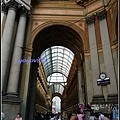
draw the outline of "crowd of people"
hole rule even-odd
[[[88,116],[88,112],[86,112],[84,107],[80,105],[79,104],[79,109],[70,113],[68,113],[65,111],[61,113],[59,111],[57,114],[50,112],[43,113],[41,112],[36,112],[35,116],[35,120],[119,120],[118,107],[119,106],[112,106],[112,112],[109,114],[104,113],[100,112],[95,112],[93,109],[92,111],[88,105],[87,108],[89,108],[89,113],[90,113]],[[18,113],[15,119],[16,120],[22,120],[22,118],[20,113]],[[1,113],[1,119],[3,120],[5,119],[5,115],[2,111]]]
[[[102,113],[97,113],[91,112],[89,118],[86,118],[86,116],[83,110],[82,113],[79,109],[77,112],[75,111],[71,113],[69,113],[69,114],[65,112],[61,113],[60,112],[56,114],[52,113],[48,113],[48,112],[45,114],[41,113],[37,113],[36,116],[35,120],[118,120],[118,118],[114,119],[112,115],[111,113],[111,115],[109,114],[110,115]]]

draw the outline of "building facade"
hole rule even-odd
[[[22,115],[23,119],[33,120],[36,112],[52,111],[52,98],[55,96],[59,96],[61,99],[61,111],[65,111],[70,112],[77,109],[77,105],[85,103],[95,106],[109,107],[114,104],[118,104],[118,0],[80,0],[76,1],[72,0],[20,0],[22,1],[14,0],[4,0],[0,2],[2,7],[1,16],[1,24],[2,32],[1,30],[2,52],[2,110],[5,114],[6,117],[5,120],[13,120],[19,111]],[[56,90],[51,91],[52,86],[48,84],[47,80],[49,75],[54,73],[52,65],[52,71],[46,72],[47,66],[46,69],[42,62],[34,62],[34,60],[39,58],[44,51],[49,48],[51,49],[52,46],[63,46],[67,48],[73,52],[74,56],[66,82],[67,84],[62,86],[64,89],[62,94],[54,91]],[[102,80],[104,83],[101,85],[97,85],[97,81]],[[103,81],[101,77],[100,78],[101,73],[105,73],[105,77]],[[111,81],[109,83],[105,83],[105,78],[107,78]],[[54,83],[53,86],[57,85],[57,86],[62,84]],[[56,69],[56,72],[61,72]],[[47,54],[46,57],[47,60]]]

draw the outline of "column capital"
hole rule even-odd
[[[29,11],[25,6],[25,5],[20,2],[19,2],[16,0],[11,0],[6,3],[4,2],[2,3],[4,7],[5,5],[7,9],[9,8],[10,9],[14,9],[15,10],[20,9],[22,13],[29,14],[30,12]]]
[[[2,6],[2,10],[5,14],[6,13],[8,8],[7,7],[5,3],[3,1]]]
[[[14,0],[12,0],[7,3],[6,4],[4,3],[7,8],[8,9],[12,9],[16,11],[17,11],[18,5]]]
[[[86,18],[86,22],[88,25],[93,24],[95,20],[95,16],[93,15],[91,16]]]
[[[106,10],[104,10],[96,14],[97,17],[100,21],[106,18],[106,14],[107,14]]]
[[[24,7],[25,6],[20,6],[20,11],[21,15],[27,16],[27,15],[31,12]]]

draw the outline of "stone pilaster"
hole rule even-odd
[[[92,100],[93,92],[93,84],[92,80],[91,67],[91,62],[90,57],[85,57],[85,67],[86,81],[86,89],[87,101],[89,104]]]
[[[80,104],[83,103],[84,103],[84,98],[82,90],[82,78],[81,65],[78,65],[78,99]]]
[[[26,108],[28,109],[28,114],[26,119],[29,120],[33,120],[34,118],[35,104],[36,90],[36,86],[37,78],[38,72],[37,74],[38,66],[39,66],[38,63],[32,63],[31,66],[31,71],[30,75],[31,73],[30,84],[29,92],[28,101],[28,106],[30,106]]]
[[[91,17],[86,18],[86,21],[88,25],[89,37],[90,48],[91,60],[92,75],[93,83],[93,100],[92,100],[93,102],[104,101],[104,98],[102,94],[101,86],[97,86],[97,80],[99,76],[100,71],[98,70],[100,69],[99,66],[98,55],[97,46],[95,33],[94,20],[95,19],[94,16],[89,16]]]
[[[21,77],[22,75],[21,80],[20,95],[21,99],[22,97],[23,102],[21,104],[21,111],[20,112],[23,119],[24,120],[25,120],[27,105],[28,94],[29,88],[30,70],[31,63],[30,62],[27,64],[23,64],[22,68]],[[27,49],[24,49],[26,50],[22,53],[24,54],[24,59],[31,59],[32,50],[29,46],[29,49],[27,45]],[[31,39],[30,38],[31,26],[31,19],[29,19],[29,21],[28,26],[29,26],[27,30],[28,30],[27,33],[26,41],[26,45],[29,44],[27,40]]]
[[[22,11],[21,15],[20,16],[19,22],[18,26],[17,33],[16,37],[15,42],[13,53],[11,64],[9,79],[8,83],[7,92],[8,93],[17,93],[18,87],[19,76],[20,70],[20,63],[18,62],[21,58],[22,54],[22,50],[24,41],[24,37],[26,25],[26,13],[22,13],[25,12],[26,11]],[[24,8],[25,7],[21,8],[24,9]]]
[[[102,42],[103,54],[104,58],[105,70],[107,77],[110,78],[110,85],[107,85],[108,89],[108,97],[112,95],[113,97],[114,93],[116,96],[117,92],[117,86],[115,74],[115,70],[114,68],[112,54],[110,44],[110,40],[108,32],[107,24],[106,19],[106,11],[104,10],[98,13],[97,14],[98,20],[99,18],[100,29]],[[110,89],[113,88],[115,89]]]
[[[12,39],[12,35],[15,21],[17,7],[14,5],[10,5],[9,7],[7,16],[5,25],[3,33],[2,42],[2,90],[3,90],[5,79],[7,67],[7,64],[9,60],[9,53]]]

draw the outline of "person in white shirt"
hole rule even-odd
[[[104,115],[101,113],[100,112],[98,120],[104,120]]]
[[[4,120],[5,119],[5,115],[2,111],[1,113],[1,120]]]

